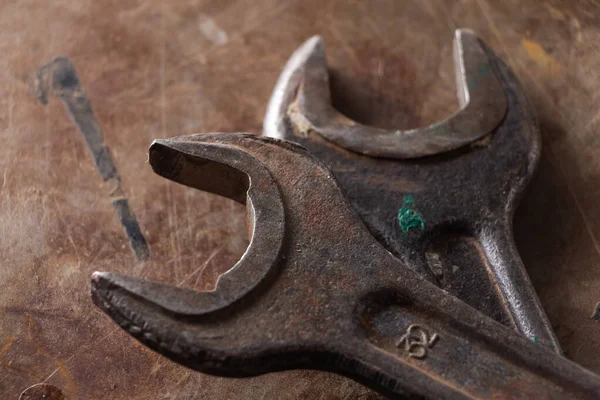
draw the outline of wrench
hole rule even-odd
[[[305,147],[332,170],[353,206],[374,236],[391,252],[432,282],[496,320],[514,328],[528,337],[560,352],[560,346],[521,261],[512,237],[512,217],[519,200],[536,167],[540,150],[540,138],[534,114],[519,84],[507,66],[470,30],[456,30],[454,42],[454,57],[460,109],[446,120],[422,129],[393,131],[362,125],[342,115],[332,107],[323,39],[317,36],[310,39],[293,54],[283,71],[275,88],[265,118],[263,135],[294,141]]]
[[[600,395],[600,377],[488,317],[423,278],[387,250],[371,235],[327,167],[299,145],[275,139],[244,134],[205,134],[154,141],[149,151],[149,162],[156,173],[175,182],[212,192],[246,204],[249,216],[250,246],[237,264],[220,278],[214,291],[205,292],[99,271],[92,276],[92,298],[96,305],[139,341],[177,362],[206,373],[235,377],[251,376],[284,369],[311,368],[337,372],[364,383],[393,398],[470,399],[474,398],[597,399]]]

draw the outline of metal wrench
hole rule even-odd
[[[362,125],[342,115],[332,107],[323,39],[312,37],[294,53],[281,74],[272,96],[264,122],[264,135],[294,141],[305,147],[332,170],[353,206],[374,236],[390,251],[428,279],[487,315],[560,352],[560,346],[521,261],[512,237],[512,217],[521,195],[533,173],[539,157],[540,139],[534,114],[520,86],[509,69],[471,30],[457,30],[454,42],[454,57],[460,110],[446,120],[421,129],[407,131],[389,130]]]
[[[422,277],[381,246],[364,225],[331,172],[305,149],[287,141],[242,134],[207,134],[154,141],[148,155],[155,172],[170,180],[246,203],[251,243],[239,262],[219,280],[214,291],[205,292],[99,271],[92,276],[92,295],[94,303],[142,343],[174,360],[202,372],[233,377],[251,376],[284,369],[311,368],[337,372],[349,376],[395,398],[492,398],[597,399],[600,395],[599,377],[475,310]]]

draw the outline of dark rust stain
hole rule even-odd
[[[28,388],[20,395],[19,400],[65,400],[66,398],[62,391],[58,388],[50,384],[40,383],[41,384],[34,385]]]

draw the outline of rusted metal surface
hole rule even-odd
[[[469,1],[460,2],[404,1],[349,2],[345,1],[229,0],[216,2],[102,1],[73,2],[0,2],[0,42],[2,73],[0,89],[0,259],[0,397],[16,398],[29,386],[45,381],[61,389],[68,399],[151,399],[168,397],[182,399],[371,399],[379,397],[363,386],[333,374],[310,371],[275,373],[244,380],[217,378],[190,370],[141,347],[98,311],[89,298],[89,275],[95,270],[105,270],[198,289],[211,289],[218,275],[233,265],[246,250],[245,209],[235,202],[170,183],[152,173],[145,163],[151,139],[207,131],[249,131],[259,134],[269,96],[283,65],[299,43],[318,33],[327,44],[333,105],[343,114],[363,124],[393,129],[411,129],[441,120],[457,109],[450,39],[456,27],[472,28],[505,59],[523,84],[540,121],[544,148],[538,170],[517,211],[514,220],[516,244],[568,359],[600,372],[600,334],[597,321],[590,318],[600,294],[599,252],[600,206],[597,105],[600,99],[597,44],[599,36],[598,5],[590,1]],[[32,91],[34,76],[40,66],[62,54],[74,64],[97,119],[152,255],[143,263],[135,258],[84,143],[59,100],[42,107]],[[445,242],[451,258],[466,241]]]
[[[252,234],[250,246],[238,265],[222,276],[214,290],[202,292],[106,272],[96,272],[91,280],[93,301],[131,335],[157,352],[200,372],[233,377],[247,377],[278,370],[305,368],[339,372],[366,384],[392,398],[465,399],[498,398],[597,399],[600,394],[600,378],[567,359],[496,322],[422,278],[375,240],[352,208],[331,172],[305,149],[289,142],[246,134],[201,134],[157,141],[150,147],[150,163],[157,174],[179,183],[236,199],[248,189],[231,170],[246,174],[250,183],[246,202]],[[252,289],[240,298],[236,289],[252,282]],[[497,147],[503,136],[512,136],[510,130],[494,134]],[[250,275],[259,264],[265,273]],[[220,179],[215,183],[213,170]]]
[[[386,248],[422,275],[491,317],[516,329],[528,337],[560,352],[560,346],[516,250],[511,230],[512,218],[518,202],[535,169],[540,153],[540,136],[533,111],[518,82],[504,63],[472,32],[459,31],[455,34],[462,50],[455,54],[455,67],[461,79],[477,89],[478,94],[471,97],[468,108],[460,111],[451,119],[411,133],[408,142],[401,136],[372,132],[370,127],[358,127],[353,123],[324,127],[310,121],[326,119],[331,115],[324,48],[320,38],[310,39],[295,52],[281,74],[268,108],[263,129],[266,135],[299,143],[329,166],[347,194],[348,198],[371,232]],[[417,148],[447,150],[435,156],[411,160],[384,159],[353,153],[367,142],[370,148],[411,150]],[[453,254],[456,263],[448,263],[447,242],[463,241],[465,253]],[[501,106],[483,99],[487,90],[489,96],[502,99]],[[467,137],[482,138],[478,143],[464,142]],[[418,224],[407,225],[402,218],[410,218]],[[481,125],[480,120],[494,123],[486,128]],[[453,152],[447,151],[462,142],[463,146]],[[323,90],[305,90],[323,84]],[[344,137],[353,143],[337,141],[337,137]],[[336,131],[335,138],[328,134],[332,129]],[[439,138],[445,133],[450,139]],[[464,64],[471,66],[464,72]],[[462,120],[465,126],[457,126]]]

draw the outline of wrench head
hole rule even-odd
[[[460,110],[448,119],[425,128],[394,132],[361,125],[342,115],[332,107],[323,41],[320,37],[312,37],[294,53],[281,74],[270,101],[265,118],[263,134],[296,142],[305,147],[332,170],[353,206],[373,235],[391,252],[416,271],[487,315],[509,326],[516,324],[498,288],[503,282],[490,268],[486,254],[494,252],[502,265],[515,264],[520,271],[522,267],[512,240],[512,216],[520,198],[536,167],[540,151],[540,138],[534,113],[520,85],[506,64],[470,31],[458,30],[455,36],[455,63]],[[535,309],[541,309],[533,293]]]
[[[204,372],[228,376],[248,376],[276,370],[319,365],[318,359],[336,334],[347,330],[356,303],[350,301],[335,301],[331,297],[359,298],[377,287],[377,276],[399,279],[395,269],[384,268],[372,261],[363,266],[359,259],[378,260],[381,252],[391,264],[398,262],[373,239],[343,196],[335,179],[327,169],[300,146],[273,139],[241,134],[208,134],[154,141],[150,149],[150,162],[155,172],[173,181],[228,197],[246,204],[250,214],[252,238],[246,252],[238,263],[220,278],[214,291],[203,292],[106,272],[96,272],[92,279],[92,297],[96,305],[144,344],[181,363]],[[351,269],[370,274],[370,279],[358,279]]]
[[[347,150],[374,157],[408,159],[443,153],[469,144],[493,132],[506,113],[507,101],[500,81],[494,69],[492,57],[484,43],[470,30],[462,29],[456,31],[454,42],[454,55],[457,92],[460,108],[445,120],[420,129],[400,130],[388,130],[361,124],[343,115],[332,106],[329,85],[329,77],[323,40],[318,36],[309,39],[293,54],[281,75],[273,94],[265,119],[265,136],[281,137],[280,126],[286,116],[295,118],[295,122],[305,130],[312,130],[331,142]]]
[[[182,184],[224,196],[246,205],[249,215],[251,241],[249,247],[237,264],[219,279],[215,290],[208,292],[202,292],[116,275],[99,275],[98,279],[105,279],[147,300],[152,299],[156,306],[162,307],[166,311],[185,316],[203,315],[230,305],[245,296],[269,275],[282,247],[284,223],[284,213],[282,199],[277,185],[266,168],[249,154],[230,147],[216,144],[199,143],[188,137],[183,140],[177,138],[155,141],[150,148],[149,157],[150,163],[157,174]],[[163,293],[161,297],[155,297],[156,292]]]

